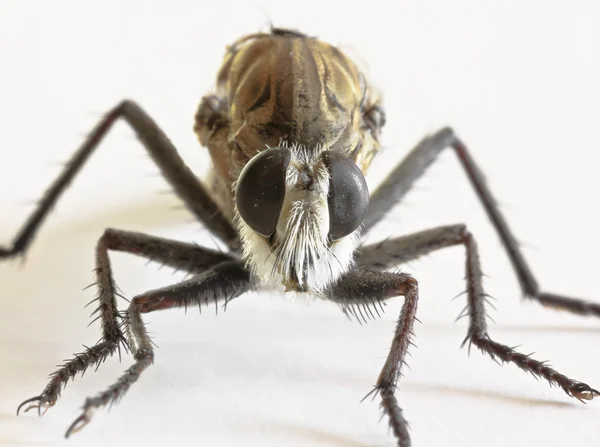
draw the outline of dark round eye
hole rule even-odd
[[[286,148],[270,148],[253,157],[245,166],[239,176],[236,188],[236,206],[241,217],[251,229],[262,236],[269,236],[274,232],[282,206],[285,194],[285,184],[286,172],[291,156],[290,150]]]
[[[352,233],[361,225],[369,205],[369,194],[366,182],[362,173],[356,164],[346,156],[332,151],[324,151],[322,155],[322,159],[330,174],[330,181],[328,199],[330,222],[329,237],[333,240],[338,240]]]

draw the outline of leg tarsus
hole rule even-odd
[[[402,411],[395,396],[393,387],[389,386],[382,387],[382,385],[380,394],[382,399],[381,406],[385,414],[387,414],[389,419],[389,425],[395,436],[398,441],[398,447],[409,447],[412,445],[409,433],[409,424],[403,416]]]
[[[65,434],[65,438],[69,438],[73,434],[79,431],[87,425],[91,419],[92,415],[92,409],[88,409],[83,411],[81,415],[76,418],[74,422],[70,425]]]
[[[513,363],[522,370],[530,373],[537,379],[542,378],[546,380],[552,385],[557,385],[569,396],[577,399],[582,402],[586,400],[591,400],[595,397],[600,397],[600,392],[585,383],[570,378],[560,373],[550,366],[544,361],[539,361],[532,358],[530,354],[523,354],[508,346],[497,342],[491,339],[487,333],[476,332],[468,335],[463,345],[467,342],[476,346],[482,353],[487,354],[500,365],[504,363]]]
[[[43,416],[49,408],[56,403],[50,401],[47,395],[41,394],[42,395],[35,396],[24,401],[18,406],[17,410],[16,415],[19,416],[20,411],[23,406],[29,404],[23,411],[25,413],[32,409],[37,408],[38,412],[38,416]],[[41,410],[42,406],[44,409],[43,413]]]
[[[158,310],[176,307],[184,307],[192,302],[203,303],[208,303],[209,299],[215,301],[229,301],[247,291],[250,286],[250,275],[241,261],[224,261],[202,274],[177,284],[148,292],[133,299],[130,304],[124,322],[124,332],[129,339],[129,347],[134,355],[135,363],[125,371],[117,381],[104,391],[91,398],[86,399],[82,412],[76,420],[71,424],[66,433],[66,437],[80,430],[88,424],[96,410],[107,405],[112,405],[118,402],[138,379],[144,370],[154,362],[153,342],[148,335],[141,314]]]
[[[325,297],[341,305],[343,309],[352,309],[352,306],[360,306],[366,303],[379,302],[401,295],[406,298],[400,313],[389,353],[375,386],[362,400],[370,396],[375,398],[378,394],[381,398],[381,406],[384,412],[388,416],[390,426],[398,442],[398,447],[409,447],[411,443],[407,423],[403,416],[394,393],[403,368],[406,364],[405,360],[412,338],[418,300],[418,283],[413,277],[405,273],[377,272],[357,269],[350,272],[341,277],[326,293]]]
[[[39,415],[42,415],[57,402],[63,388],[69,380],[75,377],[79,373],[83,374],[90,366],[95,365],[99,366],[102,363],[118,349],[120,343],[126,343],[125,338],[119,338],[109,341],[105,340],[101,341],[96,345],[87,349],[83,352],[75,355],[73,359],[69,360],[56,371],[50,375],[50,381],[41,394],[26,400],[17,407],[17,416],[23,406],[32,403],[23,411],[26,412],[37,407]],[[45,410],[41,412],[42,406]]]
[[[73,434],[81,430],[90,422],[92,417],[96,410],[106,405],[111,405],[117,402],[119,398],[123,396],[132,384],[138,379],[141,374],[153,361],[154,356],[151,350],[143,349],[137,351],[135,355],[136,362],[129,368],[125,372],[116,383],[103,392],[94,397],[86,399],[81,413],[69,427],[65,434],[65,438],[69,438]]]
[[[430,229],[409,235],[387,240],[384,244],[378,243],[360,248],[356,256],[356,263],[360,268],[373,269],[384,271],[395,266],[440,249],[452,246],[464,245],[466,252],[467,305],[458,317],[468,316],[470,320],[469,329],[461,347],[468,346],[469,350],[473,344],[500,365],[504,363],[513,363],[518,367],[538,379],[542,378],[548,380],[551,385],[559,386],[570,396],[582,401],[600,397],[598,391],[586,384],[569,378],[550,367],[547,363],[533,359],[531,354],[526,355],[516,351],[517,347],[510,347],[499,343],[491,339],[487,331],[486,313],[485,304],[488,297],[483,288],[482,279],[483,275],[476,241],[466,227],[461,224]],[[557,306],[563,306],[567,303],[566,309],[581,314],[595,313],[600,306],[594,303],[570,299],[557,295],[546,293],[538,293],[537,296],[542,304]]]
[[[543,306],[557,310],[566,311],[583,316],[593,316],[600,317],[600,303],[597,303],[553,293],[543,292],[539,292],[534,295],[526,295],[526,298],[536,301]]]
[[[108,251],[119,251],[143,256],[151,260],[160,261],[169,266],[196,273],[206,271],[209,267],[225,262],[235,262],[235,258],[230,255],[191,244],[160,238],[139,233],[113,229],[107,229],[99,240],[96,249],[95,283],[98,287],[98,297],[93,299],[89,304],[98,301],[98,306],[91,315],[97,314],[102,323],[102,338],[98,344],[76,355],[74,359],[68,361],[57,371],[51,375],[51,381],[40,396],[40,404],[44,401],[51,404],[46,406],[46,410],[58,400],[62,387],[78,373],[83,374],[91,365],[96,365],[96,369],[117,350],[121,361],[121,346],[128,352],[131,347],[124,333],[127,328],[125,315],[117,309],[116,297],[121,296],[112,276],[110,261]]]

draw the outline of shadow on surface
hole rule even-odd
[[[6,446],[27,445],[51,445],[51,443],[40,441],[25,441],[13,439],[4,438],[0,438],[0,446]]]
[[[596,326],[589,326],[585,325],[577,326],[543,325],[545,326],[525,325],[505,325],[497,324],[489,327],[491,333],[569,333],[587,333],[592,334],[596,333],[600,334],[600,325]],[[432,332],[446,333],[455,332],[458,330],[462,332],[464,329],[456,325],[439,323],[426,323],[425,327]]]
[[[501,401],[506,403],[527,406],[542,406],[560,408],[575,408],[581,406],[576,403],[557,400],[512,395],[492,390],[482,390],[465,388],[443,385],[437,385],[415,382],[413,382],[406,386],[412,392],[418,392],[442,395],[453,395],[461,397],[468,397],[490,399]]]
[[[367,443],[353,439],[349,436],[318,428],[299,425],[290,422],[276,421],[268,421],[269,431],[305,439],[312,445],[334,446],[341,447],[380,447],[382,444]]]

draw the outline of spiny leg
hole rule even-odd
[[[326,293],[325,297],[341,305],[342,309],[346,311],[353,307],[375,307],[382,301],[396,296],[403,295],[405,299],[397,324],[388,357],[371,394],[380,395],[382,400],[382,408],[389,418],[390,426],[398,442],[398,447],[407,447],[411,445],[407,422],[404,418],[394,393],[404,365],[408,347],[412,344],[413,330],[418,300],[418,283],[414,278],[404,273],[378,272],[358,269],[350,272],[340,278]]]
[[[472,343],[485,353],[500,361],[513,363],[523,370],[561,387],[567,394],[580,400],[589,400],[600,394],[588,385],[569,378],[550,367],[544,362],[538,361],[507,346],[493,340],[488,336],[485,307],[486,295],[483,289],[480,262],[477,246],[472,234],[462,225],[453,225],[434,228],[360,248],[360,252],[356,257],[356,263],[361,268],[380,270],[387,269],[443,248],[458,245],[464,245],[466,252],[467,308],[470,321],[467,336],[463,344]],[[598,312],[599,305],[587,302],[586,305]]]
[[[141,374],[154,361],[154,354],[151,340],[146,331],[141,314],[163,309],[178,307],[186,307],[191,304],[207,304],[211,302],[227,302],[246,292],[250,289],[250,280],[249,273],[240,261],[227,261],[219,264],[201,274],[182,283],[148,292],[133,299],[128,309],[125,329],[129,339],[129,343],[134,355],[135,362],[114,384],[104,391],[91,398],[86,399],[81,415],[72,423],[66,433],[67,437],[84,427],[90,420],[95,410],[106,405],[111,405],[119,401]]]
[[[371,196],[369,210],[364,222],[364,234],[377,224],[394,205],[398,203],[445,148],[453,148],[465,172],[495,229],[500,238],[518,278],[523,294],[528,298],[536,301],[545,306],[567,311],[577,314],[600,316],[600,306],[591,304],[583,300],[552,293],[542,292],[540,287],[524,257],[516,240],[485,181],[484,177],[466,147],[450,128],[444,128],[432,135],[425,137],[388,176]]]
[[[120,349],[121,344],[127,348],[127,341],[123,333],[121,318],[117,306],[116,298],[119,294],[113,278],[108,252],[109,250],[127,252],[188,272],[199,273],[219,263],[235,261],[232,256],[216,251],[185,243],[151,236],[140,233],[113,229],[107,229],[99,240],[96,249],[96,284],[98,288],[98,307],[91,315],[98,314],[96,318],[102,321],[102,338],[97,344],[67,361],[55,372],[51,375],[50,381],[42,393],[21,403],[17,410],[17,416],[22,407],[27,405],[25,412],[36,407],[41,415],[41,409],[45,411],[56,403],[64,386],[79,373],[83,374],[92,365],[98,366]]]
[[[173,144],[148,114],[133,101],[125,100],[109,111],[95,127],[79,149],[75,152],[64,170],[43,195],[36,210],[27,220],[13,241],[12,247],[0,247],[0,259],[13,257],[25,253],[43,222],[62,194],[117,120],[122,117],[133,129],[164,177],[171,185],[179,197],[204,226],[223,241],[232,250],[238,249],[240,245],[236,231],[220,210],[205,188],[181,158]]]

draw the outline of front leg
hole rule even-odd
[[[409,447],[411,443],[407,423],[403,416],[401,409],[394,394],[405,360],[414,333],[413,328],[416,317],[418,298],[418,283],[414,278],[404,273],[378,272],[363,270],[355,270],[346,274],[335,283],[325,294],[326,298],[339,304],[345,312],[355,313],[362,308],[369,309],[380,305],[382,301],[401,295],[406,298],[398,320],[389,354],[373,390],[370,394],[380,395],[382,400],[382,407],[389,419],[390,426],[398,442],[398,447]]]
[[[66,438],[83,428],[90,421],[93,414],[98,408],[118,402],[138,379],[142,373],[154,360],[154,354],[153,343],[147,332],[141,314],[178,307],[186,307],[195,304],[199,306],[222,302],[227,303],[250,289],[250,274],[240,261],[226,261],[214,266],[203,273],[189,280],[167,287],[151,291],[136,297],[131,301],[125,321],[125,332],[128,336],[130,346],[134,355],[135,363],[123,373],[121,377],[112,385],[104,391],[91,398],[86,399],[81,415],[71,424],[66,433]]]
[[[90,366],[99,365],[120,349],[121,345],[128,349],[127,340],[123,331],[123,321],[118,309],[116,298],[119,295],[114,281],[108,251],[118,251],[131,253],[176,269],[197,274],[221,263],[236,261],[234,257],[223,253],[194,245],[147,235],[141,233],[112,229],[107,229],[99,241],[96,250],[96,284],[98,288],[97,307],[92,316],[101,320],[102,330],[102,338],[97,344],[76,355],[73,359],[66,361],[58,370],[51,374],[49,382],[40,395],[28,399],[18,406],[17,416],[21,408],[25,407],[25,411],[36,408],[40,414],[56,403],[64,386],[79,373],[83,374]]]
[[[361,248],[361,253],[357,255],[356,262],[359,267],[372,270],[381,270],[388,269],[438,250],[453,246],[461,245],[465,248],[466,259],[467,305],[462,315],[469,317],[469,329],[463,345],[467,343],[473,344],[493,359],[503,363],[512,363],[524,371],[560,387],[570,396],[582,400],[590,400],[600,395],[598,391],[586,384],[562,374],[545,363],[492,339],[488,332],[485,306],[487,295],[483,289],[482,272],[477,244],[473,236],[463,224],[434,228],[388,240],[384,243],[374,244]],[[590,302],[581,302],[579,306],[582,314],[591,313],[600,314],[600,305]]]

